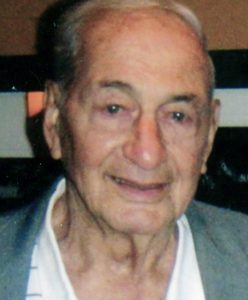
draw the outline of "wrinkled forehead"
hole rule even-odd
[[[111,40],[122,35],[126,34],[132,37],[135,32],[150,37],[158,35],[162,38],[164,32],[164,39],[166,38],[166,34],[168,31],[181,36],[190,39],[201,48],[201,43],[192,27],[176,14],[168,10],[155,7],[150,7],[148,8],[124,9],[120,10],[106,9],[92,11],[88,19],[88,23],[83,29],[79,30],[79,39],[83,39],[88,44],[93,47],[102,42]]]
[[[145,59],[153,60],[154,64],[160,65],[165,59],[174,59],[177,64],[184,64],[193,65],[205,71],[207,56],[198,37],[190,25],[189,25],[174,13],[156,8],[142,8],[137,9],[113,10],[103,10],[95,12],[95,19],[93,13],[87,25],[80,29],[78,33],[79,43],[81,43],[81,48],[79,48],[77,59],[91,64],[96,63],[106,57],[111,53],[116,57],[116,53],[130,58],[132,55],[137,58],[139,54]],[[86,58],[84,61],[82,57]]]
[[[88,42],[97,43],[115,38],[115,37],[125,33],[131,37],[134,32],[138,29],[148,36],[150,36],[158,33],[163,34],[169,31],[175,34],[180,34],[187,37],[201,48],[201,42],[197,35],[195,30],[184,20],[175,13],[168,10],[156,7],[146,7],[148,8],[116,9],[97,9],[90,12],[86,22],[79,29],[79,39],[83,39]]]

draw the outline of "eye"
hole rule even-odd
[[[114,104],[110,104],[112,105],[108,105],[106,108],[107,112],[110,114],[116,114],[121,111],[122,107],[120,105]]]
[[[175,120],[177,122],[181,122],[185,120],[186,118],[186,114],[181,112],[172,112],[172,116],[171,114],[173,120]]]

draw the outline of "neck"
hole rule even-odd
[[[56,202],[53,212],[52,221],[55,234],[64,260],[66,264],[73,268],[73,260],[78,271],[82,271],[97,267],[104,268],[130,276],[131,274],[138,277],[148,273],[157,272],[170,273],[173,265],[176,253],[177,239],[176,225],[174,224],[168,228],[163,228],[155,234],[150,235],[132,234],[123,232],[119,232],[108,226],[103,222],[96,221],[84,207],[83,204],[73,200],[70,193],[67,193]]]

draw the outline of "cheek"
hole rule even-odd
[[[193,199],[197,186],[200,175],[202,162],[202,156],[203,148],[202,143],[197,142],[198,139],[196,138],[188,140],[179,141],[175,138],[169,145],[170,154],[169,158],[173,175],[173,183],[171,191],[171,200],[172,198],[174,203],[176,214],[179,215],[185,211],[189,203]]]
[[[85,130],[79,130],[74,136],[73,145],[74,143],[74,159],[73,159],[76,163],[81,162],[85,168],[94,168],[99,167],[105,163],[110,157],[112,157],[119,145],[118,137],[113,136],[113,134],[110,134],[103,131],[95,130],[93,128],[89,128]]]
[[[199,176],[202,163],[202,158],[204,145],[204,141],[197,136],[192,137],[178,140],[177,136],[173,136],[167,145],[168,153],[169,157],[171,157],[171,161],[173,161],[175,166],[175,171],[180,177],[185,178],[195,177],[196,174],[197,178]]]

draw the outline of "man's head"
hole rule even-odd
[[[83,9],[81,4],[67,15],[67,25],[74,33],[72,52],[69,56],[74,67],[70,69],[73,75],[62,76],[48,86],[48,101],[44,124],[45,135],[53,157],[62,159],[67,173],[69,195],[82,202],[88,217],[92,217],[103,226],[127,233],[138,234],[153,234],[172,224],[185,211],[195,192],[200,174],[205,172],[207,159],[211,149],[217,124],[218,104],[211,97],[212,78],[213,72],[205,46],[205,40],[194,17],[186,10],[179,7],[183,14],[179,14],[177,6],[166,1],[88,1]],[[57,45],[57,53],[65,50]],[[163,7],[168,4],[172,9]]]
[[[75,78],[78,52],[81,50],[81,54],[80,61],[83,57],[85,38],[84,34],[87,32],[88,27],[92,26],[95,22],[99,22],[103,15],[109,10],[122,11],[131,9],[132,10],[144,8],[156,8],[171,14],[175,14],[189,26],[198,38],[204,50],[208,56],[207,44],[207,40],[203,31],[201,24],[195,15],[186,7],[176,2],[168,0],[133,0],[128,1],[118,0],[76,0],[72,1],[59,1],[52,11],[50,18],[51,25],[46,29],[52,37],[47,46],[42,39],[41,50],[45,47],[48,51],[45,50],[45,60],[47,60],[47,51],[52,56],[49,62],[50,74],[51,79],[59,84],[66,91]],[[211,98],[214,88],[214,68],[210,57],[205,67],[208,74],[209,93]],[[42,35],[44,28],[41,27]]]

